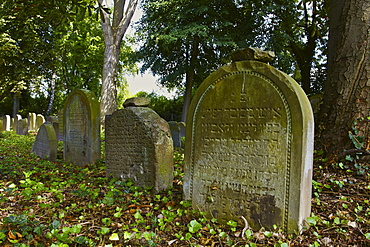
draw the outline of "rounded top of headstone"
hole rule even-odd
[[[248,47],[250,48],[247,48],[235,51],[230,54],[233,62],[251,60],[255,60],[267,63],[273,61],[275,57],[275,53],[272,51],[264,51],[258,48]]]
[[[149,106],[149,99],[142,97],[134,97],[132,98],[126,99],[126,100],[123,105],[125,107],[145,107]]]

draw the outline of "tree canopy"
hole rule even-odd
[[[294,1],[282,0],[278,2],[269,0],[261,1],[250,1],[210,0],[205,1],[173,0],[162,1],[154,0],[145,0],[142,5],[144,14],[138,25],[138,40],[143,41],[138,55],[143,63],[142,71],[150,70],[155,75],[159,76],[159,82],[170,89],[176,88],[181,92],[185,92],[183,114],[183,121],[186,113],[186,105],[191,95],[191,90],[195,89],[210,73],[220,66],[228,62],[228,54],[234,50],[251,46],[261,47],[275,51],[278,58],[273,65],[292,75],[299,81],[307,93],[320,90],[325,69],[325,52],[321,50],[325,45],[327,7],[324,1]]]

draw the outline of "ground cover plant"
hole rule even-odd
[[[189,202],[182,199],[183,155],[182,150],[177,150],[174,155],[175,169],[173,188],[158,194],[151,194],[147,188],[138,188],[132,182],[106,178],[103,159],[95,165],[77,167],[62,161],[60,149],[57,163],[43,160],[30,153],[35,135],[22,136],[16,135],[12,132],[3,132],[0,137],[0,246],[158,246],[325,246],[370,246],[370,167],[364,162],[360,162],[355,154],[337,162],[325,159],[319,150],[315,155],[312,203],[312,216],[306,220],[311,227],[300,235],[282,233],[278,225],[272,229],[255,230],[248,228],[242,216],[238,222],[230,221],[223,226],[214,219],[206,219],[202,213],[191,208]]]

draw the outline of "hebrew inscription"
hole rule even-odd
[[[64,159],[73,163],[73,164],[82,166],[94,163],[100,156],[100,127],[99,104],[95,96],[91,91],[78,89],[73,91],[67,98],[64,108],[63,124],[64,142]]]
[[[287,201],[289,194],[290,144],[291,133],[290,118],[290,111],[285,97],[273,81],[262,75],[251,71],[243,71],[236,73],[230,73],[217,80],[206,89],[196,107],[192,125],[192,147],[190,179],[190,197],[195,205],[199,205],[203,211],[225,222],[230,219],[236,219],[239,215],[247,216],[252,227],[270,226],[277,224],[283,227],[286,225],[285,217]],[[222,103],[218,97],[222,94]]]

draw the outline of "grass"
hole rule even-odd
[[[370,246],[370,185],[368,165],[359,163],[354,158],[348,157],[342,163],[328,163],[320,154],[316,155],[313,186],[312,215],[307,220],[311,227],[301,235],[285,234],[277,226],[272,229],[262,229],[258,231],[246,228],[242,219],[238,222],[230,221],[224,225],[219,224],[216,219],[206,219],[203,213],[191,208],[190,202],[182,200],[183,155],[182,150],[177,150],[174,155],[175,167],[173,188],[154,195],[144,188],[138,188],[130,181],[121,181],[105,177],[105,166],[103,160],[94,165],[77,167],[58,159],[56,163],[43,160],[30,153],[35,135],[19,136],[11,132],[3,132],[0,137],[0,246],[177,246],[328,246]]]

